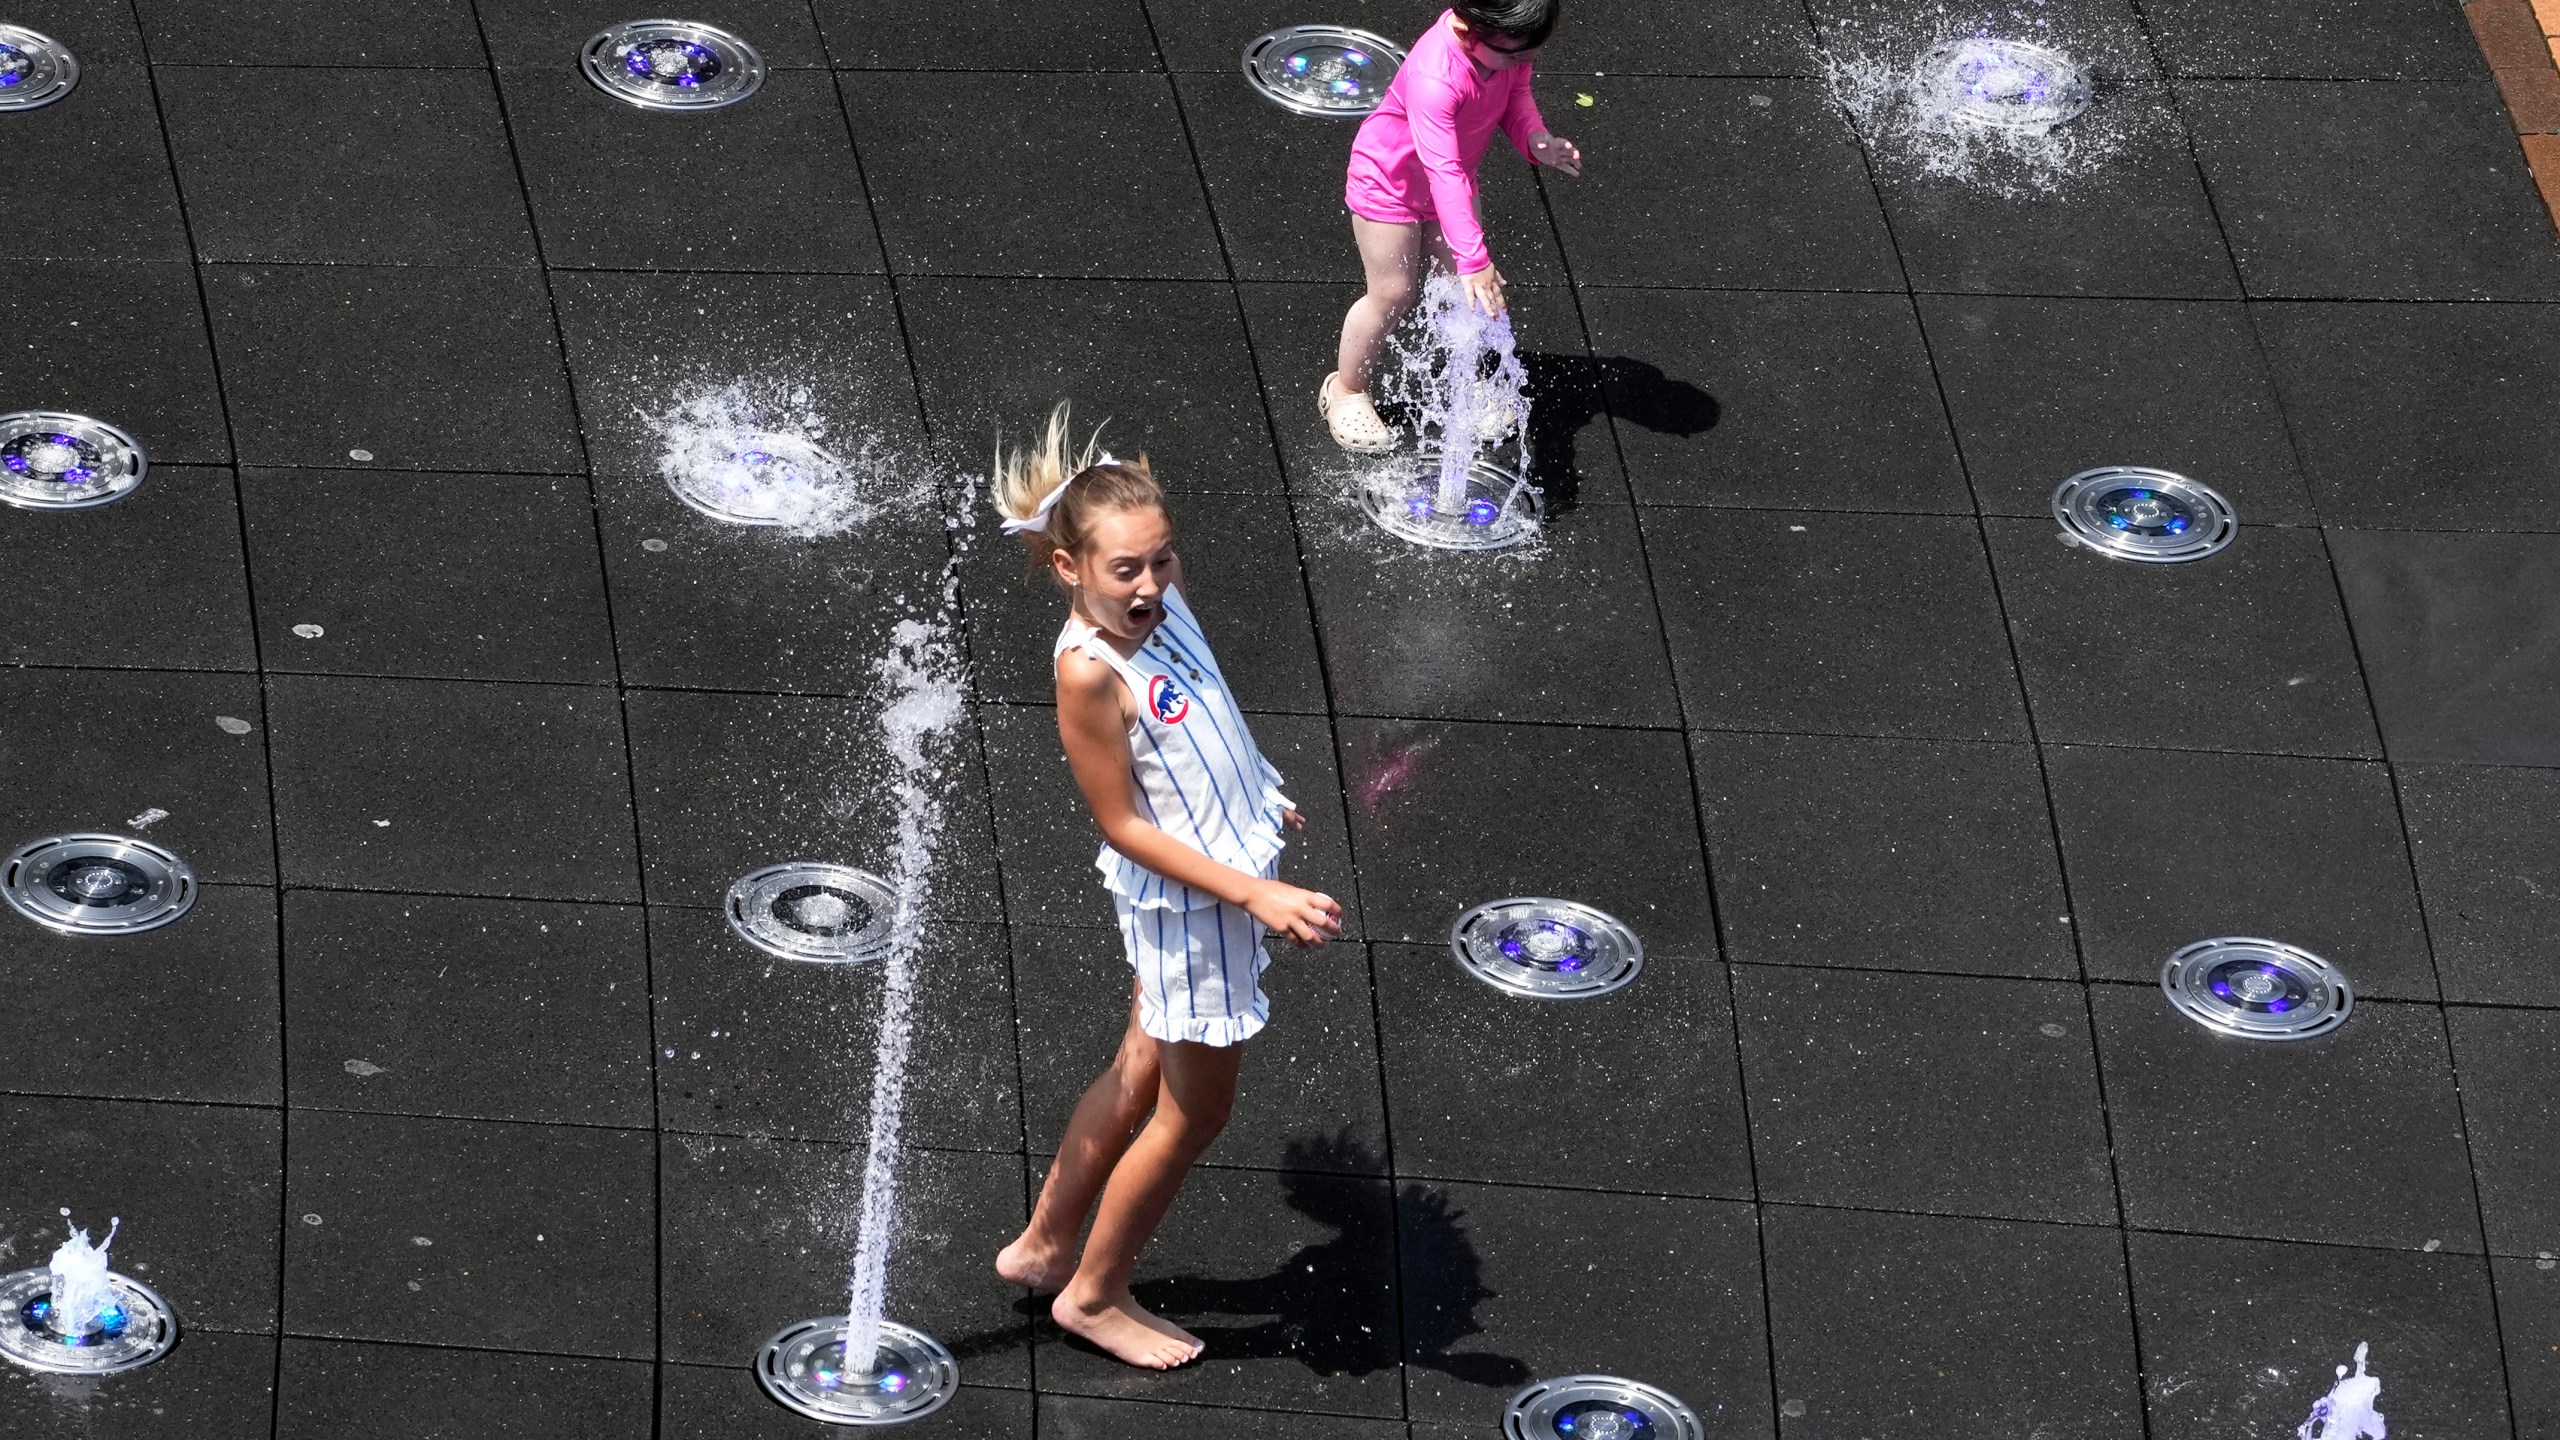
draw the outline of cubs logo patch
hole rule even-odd
[[[1161,724],[1178,724],[1187,717],[1190,701],[1170,676],[1161,674],[1151,678],[1148,689],[1148,703],[1151,711]]]

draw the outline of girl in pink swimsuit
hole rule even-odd
[[[1503,281],[1486,246],[1477,209],[1476,168],[1498,127],[1527,160],[1578,176],[1582,155],[1572,143],[1548,132],[1530,94],[1533,58],[1555,27],[1559,0],[1457,0],[1414,45],[1378,109],[1362,124],[1351,150],[1345,194],[1368,288],[1345,316],[1335,370],[1320,387],[1319,406],[1338,442],[1347,450],[1372,454],[1392,448],[1394,437],[1368,400],[1367,388],[1383,341],[1417,298],[1425,250],[1457,274],[1471,303],[1489,315],[1503,311]]]

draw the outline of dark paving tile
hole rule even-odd
[[[66,41],[83,64],[75,103],[58,103],[10,116],[12,180],[29,194],[80,196],[77,222],[10,226],[0,238],[0,256],[13,260],[58,257],[104,260],[186,260],[186,236],[148,72],[139,66],[97,65],[77,39],[38,21],[23,8],[13,8],[16,22]]]
[[[2253,296],[2427,299],[2549,299],[2560,295],[2560,253],[2511,135],[2512,126],[2493,85],[2474,83],[2411,85],[2198,82],[2179,88],[2180,104],[2247,288]]]
[[[2560,854],[2560,771],[2404,764],[2395,770],[2440,984],[2447,1000],[2532,1005],[2555,1003],[2549,980],[2560,928],[2560,893],[2550,884],[2552,855]]]
[[[2238,278],[2168,89],[2155,83],[2112,87],[2103,95],[2114,151],[2091,173],[2069,178],[2067,199],[2030,185],[2004,195],[1998,188],[1883,168],[1879,181],[1897,244],[1914,286],[1926,290],[2028,294],[2219,297],[2239,294]]]
[[[2553,1258],[2501,1259],[2492,1260],[2498,1320],[2505,1347],[2507,1385],[2517,1435],[2543,1435],[2560,1425],[2560,1274]]]
[[[2134,1234],[2129,1241],[2138,1326],[2149,1393],[2149,1434],[2159,1440],[2292,1437],[2362,1344],[2369,1346],[2368,1369],[2384,1379],[2381,1406],[2394,1434],[2424,1440],[2509,1434],[2487,1267],[2479,1258],[2446,1254],[2395,1253],[2190,1236]]]
[[[356,888],[624,901],[639,899],[621,718],[612,693],[589,688],[280,675],[270,680],[278,823],[285,877],[292,882]]]
[[[669,1136],[660,1145],[663,1205],[661,1321],[666,1359],[733,1367],[741,1376],[761,1345],[781,1327],[806,1318],[844,1314],[846,1282],[854,1245],[861,1152],[844,1147],[772,1140]],[[993,1274],[992,1256],[1019,1232],[1027,1217],[1020,1157],[909,1149],[900,1157],[900,1229],[890,1262],[886,1317],[931,1333],[954,1353],[968,1388],[1027,1386],[1029,1334],[1021,1315],[1023,1295]]]
[[[2341,967],[2358,995],[2433,1000],[2438,992],[2390,775],[2382,765],[2331,760],[2066,747],[2049,752],[2047,766],[2071,884],[2072,908],[2089,974],[2134,982],[2154,981],[2167,957],[2184,944],[2217,935],[2265,935],[2302,946]]]
[[[10,1410],[12,1434],[27,1440],[122,1440],[181,1435],[197,1440],[271,1440],[273,1428],[272,1384],[276,1341],[271,1337],[188,1329],[184,1347],[138,1373],[88,1379],[31,1373],[13,1366],[0,1374],[0,1403]],[[182,1326],[193,1317],[181,1312]]]
[[[602,476],[597,480],[622,677],[630,684],[722,689],[830,693],[867,690],[877,683],[870,667],[887,649],[891,629],[910,615],[894,598],[932,595],[950,552],[941,522],[918,507],[907,505],[842,534],[811,539],[773,527],[736,525],[710,519],[684,505],[659,478]]]
[[[80,1099],[0,1098],[0,1146],[13,1160],[0,1175],[0,1211],[14,1218],[0,1234],[0,1250],[16,1265],[41,1265],[65,1236],[59,1210],[69,1205],[73,1221],[98,1238],[110,1216],[122,1220],[113,1251],[112,1268],[155,1287],[176,1307],[191,1342],[209,1331],[273,1332],[278,1290],[276,1233],[283,1158],[282,1115],[275,1110]]]
[[[637,691],[628,697],[632,781],[638,802],[648,894],[657,903],[713,907],[738,877],[763,866],[801,858],[839,862],[886,874],[897,804],[884,782],[892,764],[878,729],[881,695],[846,700]],[[926,906],[934,913],[990,922],[1001,918],[974,737],[963,734],[952,752],[949,776],[935,787],[945,809],[945,828]]]
[[[1411,419],[1390,395],[1392,380],[1382,379],[1376,393],[1389,422],[1403,427],[1399,453],[1379,460],[1349,456],[1332,439],[1314,403],[1317,387],[1334,364],[1343,312],[1361,293],[1355,286],[1262,284],[1240,287],[1285,471],[1301,501],[1301,527],[1323,526],[1371,534],[1357,497],[1362,486],[1383,469],[1411,472]],[[1528,437],[1531,481],[1543,489],[1551,513],[1579,506],[1625,503],[1629,495],[1616,456],[1600,380],[1603,368],[1588,355],[1573,295],[1561,289],[1514,286],[1507,297],[1533,408]]]
[[[1299,566],[1299,546],[1286,501],[1274,496],[1174,496],[1170,506],[1185,570],[1185,591],[1210,628],[1221,668],[1238,697],[1258,710],[1320,714],[1327,704],[1313,620]],[[1010,702],[1048,703],[1056,694],[1052,647],[1067,610],[1063,593],[1047,574],[1026,574],[1024,551],[1009,538],[988,534],[972,550],[963,571],[971,621],[973,672],[980,694]]]
[[[1737,4],[1702,6],[1679,0],[1588,0],[1577,5],[1541,58],[1541,68],[1556,79],[1552,88],[1560,92],[1579,84],[1587,70],[1610,76],[1650,73],[1819,76],[1822,68],[1804,6],[1775,0],[1747,0]]]
[[[1306,535],[1307,561],[1335,704],[1343,711],[1376,715],[1676,727],[1680,714],[1645,567],[1645,550],[1633,513],[1625,507],[1595,505],[1553,519],[1535,544],[1497,556],[1420,549],[1362,524],[1358,530],[1318,523]]]
[[[65,43],[83,67],[83,85],[103,66],[137,63],[145,58],[132,7],[117,0],[31,0],[12,7],[13,22]]]
[[[2044,517],[2057,484],[2073,474],[2105,464],[2148,464],[2195,477],[2229,497],[2244,523],[2305,524],[2316,518],[2276,393],[2242,305],[2134,300],[1924,296],[1919,302],[1939,376],[1980,504],[1987,513]]]
[[[907,0],[821,0],[814,7],[834,65],[855,69],[916,70],[972,69],[1046,71],[1107,70],[1151,70],[1159,68],[1145,5],[1139,0],[1070,0],[1028,9],[999,0],[942,0],[926,5]]]
[[[919,278],[901,282],[899,299],[911,334],[927,413],[966,475],[984,474],[993,430],[1013,446],[1031,442],[1050,408],[1064,398],[1075,401],[1078,439],[1096,427],[1116,454],[1148,454],[1158,482],[1175,492],[1277,493],[1283,485],[1270,440],[1252,354],[1232,289],[1223,283]]]
[[[1015,923],[1116,926],[1112,905],[1092,864],[1101,840],[1064,759],[1051,706],[991,706],[983,712],[1006,902]],[[1283,777],[1287,792],[1308,818],[1308,828],[1289,835],[1281,876],[1290,883],[1332,895],[1343,904],[1346,939],[1363,934],[1332,738],[1320,718],[1247,712],[1257,746]]]
[[[583,462],[542,278],[531,270],[337,266],[217,266],[204,272],[241,457],[258,464],[340,466],[358,449],[385,466],[421,469],[571,473]]]
[[[2343,1244],[2477,1253],[2481,1243],[2444,1032],[2434,1008],[2381,1002],[2358,1005],[2346,1025],[2327,1036],[2279,1045],[2220,1036],[2174,1013],[2155,986],[2096,986],[2092,991],[2119,1183],[2130,1225]],[[2304,1142],[2326,1154],[2356,1156],[2357,1182],[2339,1185],[2333,1168],[2305,1162]],[[2300,1137],[2302,1143],[2269,1144],[2271,1132]]]
[[[2428,535],[2346,532],[2334,537],[2338,571],[2385,744],[2394,760],[2560,765],[2560,617],[2550,600],[2560,589],[2560,536]]]
[[[1249,1043],[1237,1101],[1227,1129],[1206,1157],[1207,1164],[1385,1175],[1388,1165],[1370,964],[1361,946],[1343,944],[1305,952],[1274,942],[1262,984],[1271,1001],[1271,1020]],[[1128,1021],[1132,970],[1117,930],[1024,925],[1014,929],[1014,984],[1021,1001],[1017,1026],[1029,1144],[1036,1155],[1051,1156],[1084,1090],[1112,1059]],[[1034,1160],[1035,1184],[1045,1176],[1046,1161]]]
[[[1293,0],[1224,0],[1215,6],[1199,6],[1155,0],[1146,7],[1167,65],[1176,70],[1237,73],[1240,53],[1248,42],[1265,33],[1307,21],[1307,11]],[[1366,30],[1405,46],[1430,26],[1445,6],[1429,0],[1341,0],[1328,11],[1330,22]]]
[[[273,844],[268,825],[268,777],[264,744],[254,734],[262,700],[252,677],[158,672],[32,671],[0,672],[0,711],[11,729],[35,742],[0,746],[0,832],[11,846],[51,832],[136,830],[183,855],[202,882],[268,883],[274,879]],[[237,735],[216,720],[218,715],[246,727]]]
[[[2042,778],[2033,751],[2020,746],[1717,733],[1692,735],[1711,861],[1718,876],[1721,921],[1729,957],[1734,961],[2066,978],[2078,976]]]
[[[159,87],[198,253],[208,261],[530,266],[536,253],[494,84],[486,72],[174,65],[159,72]]]
[[[664,1129],[860,1142],[866,1137],[882,999],[883,967],[795,963],[760,954],[733,933],[721,911],[661,908],[651,913],[649,945],[654,967],[659,1125]],[[1004,934],[994,927],[936,924],[920,941],[910,1043],[932,1068],[931,1081],[907,1090],[903,1133],[907,1144],[1012,1153],[1022,1147],[1021,1111],[1014,1046],[1013,988]]]
[[[1395,1342],[1398,1244],[1388,1182],[1317,1174],[1198,1170],[1189,1177],[1158,1235],[1139,1260],[1134,1291],[1141,1303],[1199,1336],[1208,1347],[1202,1359],[1170,1372],[1149,1372],[1125,1366],[1081,1342],[1069,1342],[1043,1317],[1040,1326],[1039,1376],[1042,1392],[1394,1417],[1404,1403]]]
[[[2187,75],[2343,79],[2477,79],[2484,70],[2478,46],[2455,6],[2424,0],[2352,0],[2311,13],[2288,16],[2196,0],[2149,0],[2143,10],[2172,73]]]
[[[1679,79],[1595,78],[1596,106],[1571,109],[1571,135],[1588,157],[1585,176],[1549,187],[1555,218],[1577,281],[1604,285],[1704,285],[1799,289],[1902,289],[1903,277],[1857,143],[1818,81],[1782,79]]]
[[[1994,1434],[2137,1435],[2141,1433],[2141,1383],[2118,1235],[2109,1229],[1774,1207],[1765,1214],[1776,1383],[1788,1436],[1832,1440],[1896,1433],[1939,1417],[1962,1416],[1965,1427]]]
[[[16,919],[0,935],[0,968],[19,997],[0,1014],[0,1088],[33,1093],[271,1105],[282,1104],[275,897],[265,886],[204,886],[188,915],[166,927],[104,943],[95,936],[61,936]]]
[[[1510,895],[1556,895],[1595,905],[1635,928],[1653,959],[1714,958],[1716,949],[1703,857],[1698,850],[1687,764],[1677,735],[1625,730],[1459,724],[1345,718],[1337,722],[1346,794],[1362,876],[1367,928],[1374,939],[1442,945],[1456,917],[1472,906]]]
[[[1342,197],[1350,145],[1358,127],[1340,120],[1294,115],[1262,98],[1241,81],[1232,59],[1225,74],[1179,76],[1174,83],[1224,244],[1238,277],[1249,281],[1360,281],[1364,278]],[[1516,285],[1562,284],[1565,270],[1534,171],[1499,134],[1478,165],[1479,205],[1490,252],[1506,281]]]
[[[44,340],[0,350],[0,393],[10,397],[11,408],[41,408],[85,414],[116,424],[133,436],[151,463],[227,463],[232,455],[194,275],[185,265],[84,260],[14,261],[0,265],[0,324],[13,334],[40,334]]]
[[[585,43],[604,29],[635,17],[609,0],[481,0],[474,7],[495,64],[511,70],[574,66]],[[685,11],[686,19],[723,28],[753,44],[770,69],[823,68],[827,62],[810,8],[800,0],[713,0]]]
[[[720,1366],[667,1365],[660,1372],[657,1438],[672,1440],[817,1440],[843,1435],[843,1428],[801,1417],[781,1407],[762,1391],[750,1367],[733,1356]],[[920,1419],[900,1423],[901,1432],[950,1440],[1027,1440],[1033,1433],[1033,1397],[1029,1392],[982,1386],[964,1362],[962,1386],[944,1408]]]
[[[1396,1168],[1401,1175],[1625,1191],[1749,1198],[1752,1181],[1725,978],[1720,966],[1690,958],[1656,956],[1632,986],[1608,996],[1565,1006],[1504,995],[1464,971],[1444,945],[1376,947],[1375,962]]]
[[[652,1357],[657,1339],[650,1309],[657,1252],[651,1135],[634,1131],[299,1111],[288,1116],[289,1170],[285,1233],[285,1327],[293,1334],[322,1338],[382,1340],[639,1359]]]
[[[1757,1241],[1750,1207],[1733,1202],[1456,1184],[1404,1186],[1397,1198],[1409,1412],[1416,1420],[1482,1426],[1529,1379],[1600,1368],[1657,1384],[1691,1404],[1719,1437],[1773,1437]]]
[[[607,96],[567,64],[504,72],[502,86],[507,116],[548,265],[563,267],[877,273],[881,256],[834,85],[822,71],[775,71],[751,101],[699,115],[643,110]]]
[[[2099,1224],[2116,1219],[2097,1071],[2078,985],[2007,979],[1813,971],[1744,966],[1735,970],[1742,1062],[1750,1097],[1760,1195],[1764,1200]]]
[[[155,60],[164,65],[427,66],[482,67],[487,59],[469,0],[433,0],[381,10],[345,7],[330,0],[138,0],[135,5]]]
[[[0,528],[0,568],[28,594],[45,596],[43,607],[20,607],[0,644],[0,657],[17,664],[254,670],[257,655],[239,542],[239,517],[232,475],[226,470],[154,466],[139,492],[97,509],[45,514],[13,513]],[[148,623],[101,626],[100,616],[148,616]]]
[[[629,1361],[295,1339],[283,1341],[275,1440],[326,1440],[359,1433],[385,1440],[434,1440],[461,1432],[494,1437],[547,1437],[551,1440],[644,1440],[651,1435],[652,1376],[647,1366]]]
[[[1688,720],[1692,726],[1961,739],[2026,739],[2028,730],[1992,578],[1974,520],[1949,517],[1892,518],[1807,512],[1723,512],[1656,508],[1644,515],[1655,581]]]
[[[1039,1397],[1039,1432],[1056,1440],[1173,1440],[1200,1435],[1209,1426],[1224,1440],[1405,1440],[1408,1428],[1396,1421],[1269,1411],[1219,1409],[1062,1396]]]
[[[586,484],[573,478],[264,469],[243,475],[241,485],[264,653],[270,670],[607,683],[615,678],[613,635]],[[326,633],[305,639],[296,630],[316,624]]]
[[[1940,40],[1958,35],[2001,34],[2061,47],[2091,73],[2109,78],[2155,74],[2151,52],[2135,5],[2125,0],[2060,0],[2027,8],[2002,5],[1996,0],[1966,0],[1920,11],[1885,0],[1812,0],[1807,8],[1819,27],[1824,45],[1834,53],[1862,57],[1881,48],[1914,55]]]
[[[2462,1083],[2464,1115],[2490,1250],[2500,1254],[2545,1256],[2560,1252],[2560,1162],[2560,1100],[2560,1017],[2547,1012],[2453,1007],[2447,1011],[2455,1064]]]
[[[893,267],[903,273],[1217,278],[1224,274],[1217,243],[1168,81],[1159,76],[846,72],[839,78]],[[1014,130],[1003,147],[987,147],[990,114],[1038,113],[1039,123]]]
[[[636,908],[295,890],[286,899],[285,993],[292,1018],[285,1051],[294,1104],[322,1108],[495,1120],[648,1127],[652,1122],[648,950],[642,919]]]
[[[2560,446],[2560,335],[2547,306],[2379,304],[2264,305],[2255,310],[2275,379],[2323,512],[2333,523],[2390,528],[2550,530],[2549,458]]]
[[[1581,295],[1620,447],[1638,499],[1646,503],[1971,513],[1972,507],[1921,333],[1907,298],[1885,295],[1591,289]],[[1854,428],[1837,423],[1843,414],[1861,417]]]
[[[563,275],[553,279],[598,474],[657,475],[663,448],[651,424],[686,403],[733,387],[739,411],[787,426],[804,417],[817,439],[851,462],[863,482],[882,486],[884,498],[926,488],[915,471],[920,455],[916,402],[892,298],[884,280],[865,277],[778,275]],[[718,319],[721,341],[715,347],[670,346],[665,318],[687,313]]]
[[[2313,532],[2252,526],[2220,555],[2176,566],[2119,562],[2059,541],[2051,520],[1986,521],[2009,623],[2043,740],[2372,757],[2379,753],[2373,722],[2321,536]]]

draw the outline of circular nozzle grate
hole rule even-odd
[[[857,963],[878,959],[887,950],[896,906],[892,888],[877,876],[842,865],[803,861],[765,867],[740,878],[728,891],[726,906],[731,926],[752,945],[786,959],[833,963]]]
[[[77,61],[61,42],[21,26],[0,23],[0,112],[32,110],[61,99],[75,87],[80,73]]]
[[[807,439],[776,432],[754,432],[738,436],[725,462],[680,467],[669,472],[670,489],[694,510],[727,523],[778,527],[812,511],[812,496],[840,487],[846,480],[845,466],[834,455]]]
[[[0,502],[17,508],[57,510],[88,508],[120,499],[139,488],[147,471],[147,461],[133,438],[117,426],[69,412],[25,411],[0,414]]]
[[[2175,1009],[2197,1022],[2220,1033],[2258,1040],[2300,1040],[2335,1030],[2352,1012],[2353,996],[2345,976],[2320,957],[2285,942],[2251,937],[2219,937],[2183,946],[2164,963],[2160,983]]]
[[[2052,495],[2051,508],[2065,539],[2109,557],[2149,563],[2178,563],[2218,554],[2236,538],[2239,521],[2231,504],[2215,490],[2174,472],[2139,466],[2108,466],[2084,471],[2065,480]]]
[[[1301,115],[1357,118],[1375,111],[1406,56],[1402,48],[1379,35],[1335,25],[1301,25],[1270,32],[1247,43],[1241,65],[1249,84],[1259,94],[1286,109]]]
[[[1462,966],[1476,977],[1509,994],[1539,999],[1580,999],[1612,993],[1632,982],[1643,967],[1643,946],[1633,931],[1613,916],[1578,902],[1542,897],[1518,897],[1489,902],[1465,912],[1451,928],[1451,946]]]
[[[1584,1374],[1533,1383],[1513,1397],[1503,1417],[1506,1440],[1703,1440],[1704,1426],[1696,1413],[1676,1397],[1655,1386],[1614,1376]]]
[[[0,868],[0,890],[11,907],[44,927],[66,934],[127,934],[157,928],[181,917],[196,900],[197,883],[191,869],[174,853],[149,841],[112,835],[80,834],[39,839],[17,849]]]
[[[778,1331],[760,1352],[756,1374],[761,1387],[774,1399],[797,1413],[828,1423],[857,1426],[895,1425],[918,1419],[944,1406],[958,1386],[957,1364],[948,1350],[918,1329],[883,1321],[878,1351],[869,1370],[851,1373],[845,1366],[846,1319],[840,1316],[802,1321]]]
[[[592,37],[581,51],[581,67],[591,82],[610,95],[641,108],[686,111],[718,109],[741,101],[756,93],[765,79],[766,67],[759,53],[742,38],[711,25],[668,19],[650,19],[620,23]]]
[[[75,1334],[56,1330],[51,1323],[51,1273],[40,1266],[0,1276],[0,1357],[34,1371],[95,1376],[132,1369],[161,1358],[176,1344],[179,1328],[172,1308],[150,1287],[112,1271],[106,1276],[116,1301],[92,1327]]]
[[[2058,50],[2031,42],[1980,36],[1949,40],[1932,49],[1921,61],[1920,72],[1930,108],[1970,123],[2003,129],[2036,132],[2047,131],[2076,117],[2088,108],[2094,97],[2089,79],[2076,62]]]
[[[1523,543],[1537,536],[1543,520],[1543,494],[1524,477],[1483,458],[1470,464],[1463,498],[1454,506],[1442,505],[1438,455],[1424,451],[1408,466],[1400,465],[1367,481],[1360,490],[1363,509],[1375,524],[1402,539],[1431,548],[1470,551],[1502,549]]]

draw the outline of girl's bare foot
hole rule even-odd
[[[1052,1318],[1064,1329],[1079,1336],[1125,1362],[1143,1368],[1168,1370],[1197,1359],[1206,1347],[1196,1337],[1145,1310],[1124,1290],[1120,1295],[1086,1302],[1070,1298],[1071,1292],[1061,1292],[1051,1305]]]
[[[1063,1287],[1076,1268],[1073,1256],[1064,1247],[1042,1243],[1028,1230],[1000,1251],[995,1261],[996,1272],[1009,1283],[1037,1292],[1055,1292]]]

